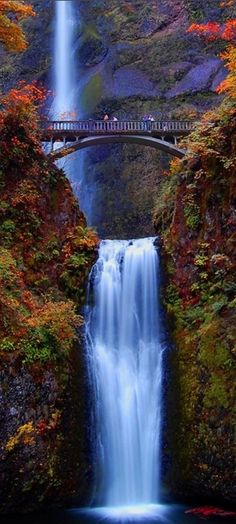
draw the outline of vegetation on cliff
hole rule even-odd
[[[81,322],[74,309],[80,305],[84,295],[85,280],[92,263],[97,240],[93,232],[86,228],[85,220],[79,209],[69,184],[62,171],[55,168],[46,158],[41,148],[37,126],[37,113],[36,104],[40,103],[44,97],[44,92],[33,84],[15,89],[2,99],[2,109],[0,115],[1,136],[0,141],[1,181],[1,220],[0,227],[2,299],[1,324],[1,351],[16,350],[23,355],[26,362],[34,360],[54,360],[66,356],[73,345],[73,341],[76,336],[76,328]],[[65,296],[77,300],[75,304]]]
[[[36,508],[47,500],[63,499],[81,486],[81,494],[84,490],[82,478],[89,469],[84,454],[84,409],[85,399],[75,400],[78,395],[85,395],[82,385],[77,384],[78,392],[74,389],[75,371],[85,376],[81,369],[81,357],[74,351],[78,344],[78,328],[83,322],[78,310],[83,301],[87,276],[95,257],[97,238],[88,228],[63,171],[56,168],[46,157],[41,147],[38,130],[38,107],[46,94],[34,84],[28,85],[23,84],[1,99],[0,122],[0,188],[1,192],[0,213],[0,340],[2,397],[1,416],[4,422],[1,427],[1,456],[3,472],[1,490],[1,512]],[[83,462],[84,466],[74,476],[72,472],[77,462]],[[67,439],[67,429],[71,432]],[[81,421],[78,427],[78,417]]]
[[[228,15],[229,7],[222,7],[221,0],[206,2],[202,0],[149,0],[142,3],[135,0],[101,0],[101,2],[81,0],[80,5],[81,30],[76,39],[78,61],[85,81],[82,102],[85,113],[100,118],[105,113],[123,119],[138,119],[151,113],[156,119],[189,119],[196,118],[211,107],[221,102],[214,89],[225,78],[225,70],[222,62],[217,55],[220,45],[214,40],[207,45],[193,33],[186,32],[191,23],[207,22],[213,15],[219,24]],[[88,151],[85,169],[85,178],[88,172],[88,186],[92,178],[97,191],[94,200],[95,211],[91,222],[97,226],[101,236],[111,235],[117,238],[149,235],[152,231],[152,214],[154,203],[158,193],[163,172],[168,168],[169,157],[157,153],[149,148],[124,146],[114,146],[98,151]],[[121,196],[118,202],[117,191]]]
[[[171,388],[169,395],[171,422],[169,444],[173,457],[168,479],[176,493],[224,499],[233,502],[235,498],[233,449],[234,441],[234,398],[236,321],[235,248],[236,223],[235,208],[236,182],[236,106],[232,78],[236,69],[235,64],[222,87],[230,94],[219,107],[206,114],[188,140],[182,144],[188,149],[188,156],[182,161],[173,161],[171,170],[163,182],[160,197],[156,204],[155,219],[156,230],[162,235],[168,278],[164,297],[176,350],[171,353]],[[234,56],[235,50],[231,42],[230,55]],[[177,414],[173,428],[173,412]]]
[[[8,51],[12,51],[17,52],[26,50],[27,44],[25,35],[20,25],[19,26],[19,21],[23,20],[28,17],[35,15],[31,5],[26,5],[20,1],[14,0],[1,0],[0,9],[0,43],[4,45]]]
[[[155,220],[157,231],[162,234],[168,273],[168,281],[164,298],[170,321],[171,331],[177,350],[171,354],[172,366],[172,410],[176,409],[176,426],[173,430],[173,415],[171,424],[174,473],[172,484],[177,493],[200,493],[204,496],[221,497],[233,501],[233,476],[234,396],[236,320],[235,285],[235,200],[236,188],[235,155],[236,105],[228,102],[219,108],[217,112],[206,115],[206,122],[202,122],[187,144],[193,150],[185,161],[173,163],[171,176],[165,180],[161,196],[162,202],[157,207]],[[173,406],[177,391],[179,395],[178,406]]]

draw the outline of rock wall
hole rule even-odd
[[[167,433],[168,462],[167,481],[173,493],[182,498],[188,495],[233,500],[232,472],[232,394],[234,325],[233,238],[235,193],[234,166],[229,160],[235,154],[233,108],[229,108],[218,117],[215,128],[200,129],[193,139],[200,161],[191,156],[187,162],[176,166],[172,177],[162,176],[169,166],[168,158],[148,149],[119,146],[88,152],[85,163],[85,185],[95,187],[91,222],[97,226],[102,236],[122,237],[152,234],[152,211],[155,203],[155,230],[163,239],[169,280],[165,296],[173,340],[177,349],[170,353],[171,383],[168,412],[171,416]],[[10,419],[1,429],[2,453],[1,471],[2,511],[16,511],[34,509],[77,492],[81,494],[80,501],[85,504],[92,474],[88,451],[84,446],[86,385],[81,361],[75,366],[75,344],[63,358],[50,362],[51,345],[46,345],[46,362],[31,362],[31,349],[25,332],[17,331],[5,340],[10,317],[28,326],[28,316],[32,316],[34,304],[46,322],[41,303],[70,299],[79,304],[84,293],[83,283],[93,259],[96,242],[88,233],[84,219],[78,208],[63,174],[37,154],[34,158],[34,171],[29,170],[29,165],[19,172],[15,167],[16,162],[1,171],[1,184],[0,277],[4,283],[1,297],[6,323],[1,326],[2,421]],[[100,0],[74,2],[75,11],[79,4],[81,22],[76,32],[75,49],[78,71],[83,76],[84,88],[82,96],[85,115],[100,118],[106,112],[119,118],[137,118],[150,112],[157,118],[194,117],[219,102],[213,90],[225,73],[216,55],[217,47],[207,46],[186,32],[189,22],[222,17],[220,1],[187,0],[155,2]],[[32,0],[39,17],[25,24],[30,43],[28,51],[20,56],[6,56],[1,49],[0,86],[6,90],[21,79],[37,78],[52,86],[53,2]],[[45,347],[40,339],[34,339],[40,358],[44,358]],[[23,341],[20,346],[13,345],[16,332]],[[19,308],[24,320],[11,316]],[[74,386],[78,376],[82,378],[79,390]]]
[[[196,37],[187,33],[190,22],[221,18],[223,12],[220,0],[205,2],[201,0],[149,0],[144,3],[138,0],[103,0],[99,1],[73,0],[75,23],[74,55],[78,88],[78,107],[82,106],[83,116],[101,118],[106,112],[112,117],[136,119],[150,113],[157,118],[193,118],[218,102],[214,89],[225,74],[222,64],[216,55],[218,50],[216,44],[206,46]],[[163,171],[168,168],[169,158],[148,148],[117,145],[113,147],[94,149],[76,155],[78,163],[84,154],[84,176],[81,200],[90,223],[96,227],[101,237],[109,236],[115,238],[154,234],[151,217],[155,199]],[[53,40],[55,3],[50,0],[32,0],[38,16],[24,24],[30,45],[28,50],[21,56],[1,57],[0,78],[0,87],[6,89],[18,80],[36,78],[53,88]]]
[[[216,45],[206,47],[199,39],[187,33],[187,29],[192,21],[209,19],[211,17],[221,18],[222,12],[219,1],[210,2],[165,0],[158,2],[151,0],[145,3],[135,0],[119,2],[115,1],[89,2],[81,0],[79,5],[82,22],[82,34],[77,41],[79,66],[82,70],[83,80],[82,104],[86,115],[101,118],[105,113],[122,119],[135,119],[151,113],[155,118],[193,118],[218,102],[214,89],[225,73],[222,64],[216,56]],[[92,211],[89,216],[90,220],[98,229],[100,236],[123,237],[153,235],[153,230],[151,216],[163,171],[168,168],[169,158],[149,149],[143,147],[120,146],[87,152],[87,168],[85,172],[86,183],[89,185],[92,180],[95,191]]]
[[[163,293],[173,345],[169,355],[169,376],[167,396],[166,466],[166,481],[175,495],[184,498],[200,498],[207,500],[235,502],[236,492],[234,469],[234,396],[236,320],[235,297],[235,266],[236,262],[235,239],[236,226],[235,205],[235,140],[236,110],[234,104],[226,103],[211,115],[211,124],[207,118],[187,143],[192,153],[182,162],[176,161],[172,167],[172,172],[163,182],[160,195],[156,202],[155,221],[157,233],[162,236],[164,262],[167,273],[167,281]]]
[[[87,229],[85,219],[73,195],[72,190],[63,172],[55,167],[45,156],[39,143],[35,109],[31,107],[26,91],[9,94],[0,111],[0,309],[0,403],[0,513],[26,512],[54,505],[61,505],[76,495],[80,503],[86,504],[91,493],[92,471],[88,438],[89,425],[87,377],[79,333],[82,328],[83,318],[77,313],[84,300],[87,276],[96,257],[97,238],[94,233]]]
[[[0,415],[1,425],[1,447],[0,494],[1,513],[25,513],[45,508],[64,506],[74,499],[80,504],[85,505],[89,502],[92,488],[93,476],[88,439],[88,424],[89,418],[86,401],[88,393],[84,363],[81,359],[81,347],[77,344],[71,353],[70,359],[59,373],[55,366],[45,364],[30,366],[22,364],[22,360],[11,355],[7,358],[1,355],[2,360],[0,373],[1,383],[0,397],[1,401]]]

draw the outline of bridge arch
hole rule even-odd
[[[142,135],[122,135],[118,134],[110,135],[98,135],[81,138],[72,143],[64,143],[63,147],[61,147],[53,151],[53,149],[48,155],[48,157],[54,159],[52,160],[57,160],[75,152],[82,149],[93,146],[121,143],[130,144],[134,144],[151,147],[169,154],[176,157],[181,158],[185,157],[186,151],[179,148],[175,145],[164,140],[155,137]]]

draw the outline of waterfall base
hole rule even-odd
[[[119,506],[113,506],[99,507],[91,508],[86,510],[82,510],[76,509],[70,511],[74,513],[79,513],[86,516],[92,520],[95,519],[100,521],[104,520],[109,521],[126,522],[145,521],[150,523],[155,522],[164,523],[168,523],[167,515],[169,511],[170,507],[166,505],[154,504],[145,504],[147,505]]]

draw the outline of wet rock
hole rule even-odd
[[[221,62],[218,58],[214,58],[205,60],[202,64],[198,65],[190,70],[186,75],[177,85],[167,92],[166,97],[171,98],[184,94],[188,93],[192,93],[201,91],[206,90],[209,86],[215,84],[210,84],[212,77],[218,73]]]
[[[18,411],[15,407],[11,407],[13,408],[10,408],[10,416],[17,416],[18,415]]]
[[[136,67],[125,66],[117,70],[116,70],[113,76],[113,83],[111,92],[112,96],[120,98],[134,96],[138,95],[141,96],[145,96],[148,92],[150,96],[158,96],[158,92],[154,85],[148,78],[145,74]]]

